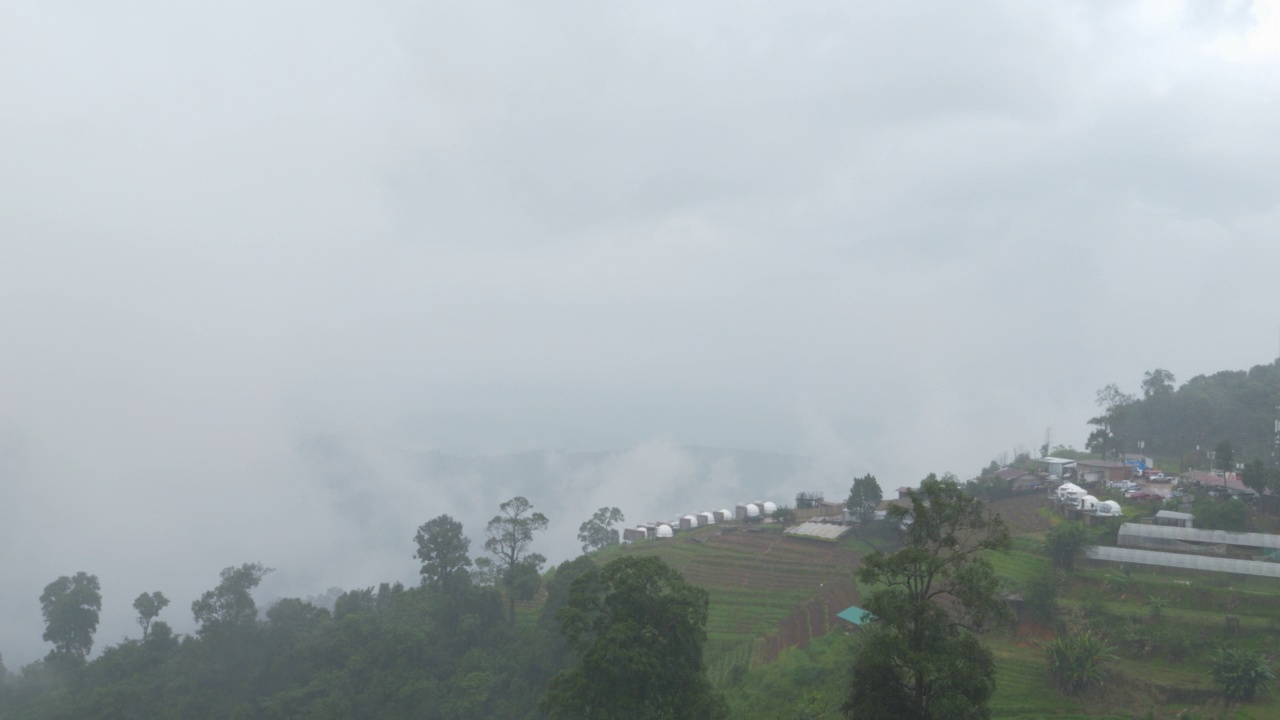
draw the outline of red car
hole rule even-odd
[[[1141,491],[1134,491],[1126,494],[1129,499],[1143,501],[1157,498],[1158,496],[1152,493]]]

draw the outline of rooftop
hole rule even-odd
[[[1271,562],[1238,559],[1117,547],[1096,546],[1086,548],[1085,555],[1090,559],[1188,569],[1211,571],[1280,578],[1280,564]]]
[[[1119,534],[1150,538],[1154,538],[1192,542],[1222,544],[1238,546],[1280,549],[1280,535],[1236,532],[1132,523],[1125,523],[1120,527]],[[1175,515],[1185,515],[1180,512]]]

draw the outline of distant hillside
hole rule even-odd
[[[1232,443],[1236,462],[1245,462],[1257,458],[1269,461],[1274,440],[1274,425],[1280,400],[1280,360],[1272,364],[1256,366],[1247,371],[1222,371],[1209,376],[1199,375],[1178,386],[1164,378],[1148,373],[1140,397],[1135,397],[1114,415],[1113,432],[1124,452],[1138,452],[1140,441],[1146,454],[1171,461],[1185,459],[1189,465],[1205,465],[1205,454],[1224,438]]]

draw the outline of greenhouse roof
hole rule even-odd
[[[1280,564],[1268,562],[1146,550],[1103,546],[1086,547],[1085,555],[1088,559],[1149,565],[1165,567],[1231,573],[1258,576],[1280,578]]]
[[[852,529],[848,526],[816,522],[806,522],[800,525],[791,527],[784,530],[784,534],[814,537],[829,540],[836,540]]]
[[[1139,537],[1167,539],[1188,542],[1210,543],[1252,547],[1280,549],[1280,535],[1274,535],[1258,533],[1246,533],[1167,526],[1126,523],[1120,527],[1119,534]]]

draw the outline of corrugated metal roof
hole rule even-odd
[[[1178,520],[1193,520],[1194,516],[1190,513],[1186,513],[1167,510],[1161,510],[1156,513],[1156,518],[1164,518]]]
[[[1167,526],[1130,523],[1123,523],[1119,531],[1119,535],[1197,542],[1280,549],[1280,536],[1258,533],[1246,533]]]
[[[1170,553],[1140,549],[1099,546],[1085,548],[1085,555],[1089,559],[1150,565],[1175,568],[1232,573],[1257,576],[1280,578],[1280,564],[1267,562],[1177,553]]]

